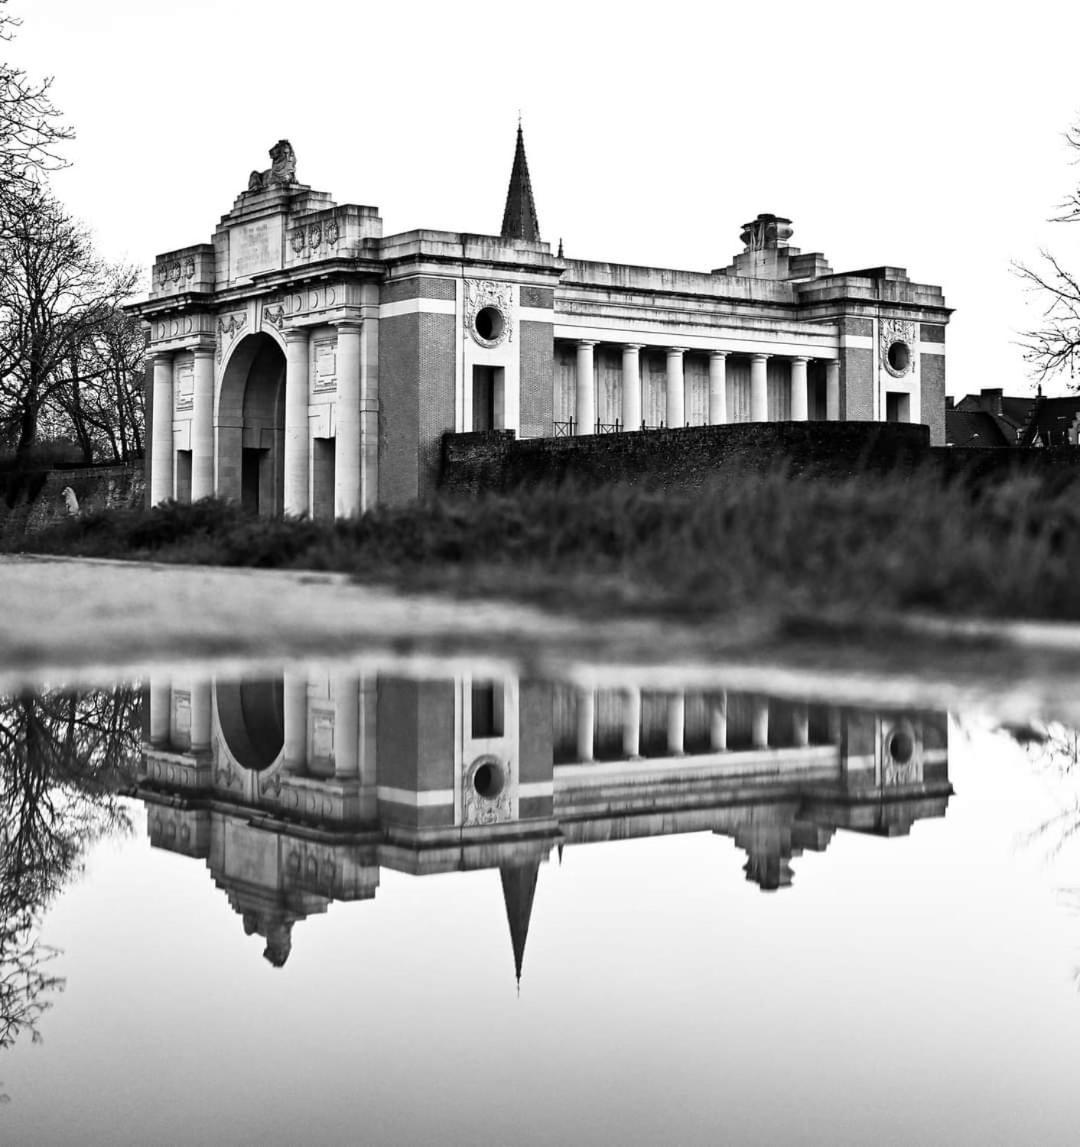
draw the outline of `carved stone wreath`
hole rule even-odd
[[[880,757],[882,764],[882,782],[885,787],[894,787],[921,783],[923,779],[923,763],[920,742],[911,724],[904,719],[894,724],[883,724],[881,730]],[[893,739],[896,734],[902,734],[910,739],[912,750],[910,758],[904,762],[894,758],[890,749]]]
[[[220,363],[225,345],[231,345],[237,335],[246,325],[247,317],[246,313],[231,314],[227,320],[223,317],[218,317],[218,331],[216,359]]]
[[[895,319],[881,319],[880,324],[880,356],[885,369],[894,377],[898,378],[915,371],[915,360],[916,325],[914,321]],[[905,345],[909,354],[908,364],[902,369],[898,369],[889,362],[889,350],[897,342]]]
[[[512,285],[489,280],[466,280],[465,312],[463,318],[465,326],[474,341],[485,348],[493,349],[505,341],[512,341],[512,325],[511,321],[512,301]],[[501,328],[493,338],[484,338],[477,329],[476,322],[477,315],[483,310],[490,307],[498,311],[502,321]]]
[[[462,780],[463,788],[463,820],[465,825],[481,825],[498,823],[510,820],[512,816],[512,808],[510,792],[511,782],[509,765],[493,755],[485,754],[473,761],[464,771]],[[477,772],[486,765],[496,768],[503,774],[504,782],[499,792],[490,799],[477,791],[475,780]]]

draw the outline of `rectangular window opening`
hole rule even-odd
[[[472,386],[472,429],[478,432],[505,429],[504,384],[505,368],[488,366],[474,366]]]
[[[910,397],[907,393],[895,392],[886,392],[886,422],[910,422]]]
[[[312,519],[318,521],[334,519],[335,506],[334,502],[336,441],[332,438],[314,438],[313,443],[312,474]]]
[[[471,691],[471,727],[473,739],[499,737],[503,736],[503,690],[501,685],[493,682],[474,682]]]
[[[192,486],[192,450],[177,450],[176,455],[176,486],[175,497],[177,502],[187,504],[191,502]]]

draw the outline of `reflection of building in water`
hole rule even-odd
[[[906,833],[916,819],[944,814],[949,794],[945,717],[935,713],[875,713],[791,702],[732,692],[661,693],[633,689],[585,690],[510,677],[494,681],[462,677],[432,681],[297,672],[270,681],[156,680],[150,688],[150,731],[139,794],[147,803],[152,844],[204,859],[249,932],[266,937],[266,958],[279,965],[289,956],[292,924],[340,900],[373,898],[381,867],[417,874],[499,867],[519,976],[539,865],[554,846],[698,831],[726,834],[746,853],[746,878],[769,890],[792,883],[792,860],[806,850],[823,851],[838,828],[887,836]]]

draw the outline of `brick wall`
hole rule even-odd
[[[922,354],[919,358],[919,384],[921,392],[921,415],[923,422],[929,426],[932,445],[945,446],[945,356]]]
[[[380,459],[379,500],[391,505],[401,504],[432,491],[437,483],[441,456],[441,438],[455,426],[455,316],[422,312],[380,320],[379,364],[380,420]]]
[[[450,434],[444,437],[441,487],[449,491],[474,494],[487,489],[507,490],[521,485],[556,484],[567,479],[592,486],[616,481],[649,486],[697,487],[725,468],[764,471],[783,458],[797,472],[810,467],[840,476],[866,471],[910,468],[930,454],[928,429],[913,424],[801,422],[761,424],[736,424],[568,438],[550,438],[516,441],[513,432]]]
[[[379,500],[393,506],[417,497],[419,490],[419,458],[418,451],[419,413],[416,384],[420,370],[419,313],[381,319],[379,329],[379,397],[380,401],[379,466]]]
[[[840,414],[841,418],[854,421],[868,421],[874,419],[873,398],[875,385],[872,350],[859,348],[842,348],[841,353],[841,376],[840,383],[841,393]]]
[[[531,438],[552,435],[553,413],[554,343],[551,323],[523,321],[519,324],[521,401],[520,410],[521,438]]]
[[[53,471],[6,476],[5,497],[0,498],[0,535],[8,543],[66,518],[68,510],[62,492],[68,485],[74,490],[82,512],[105,509],[141,508],[145,500],[145,485],[142,467],[115,466]]]

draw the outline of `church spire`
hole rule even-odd
[[[519,118],[515,153],[500,236],[507,239],[522,239],[538,243],[540,237],[537,218],[525,152],[522,127]]]
[[[524,954],[539,868],[539,861],[517,865],[505,865],[500,868],[500,873],[514,956],[516,977],[519,987]]]

